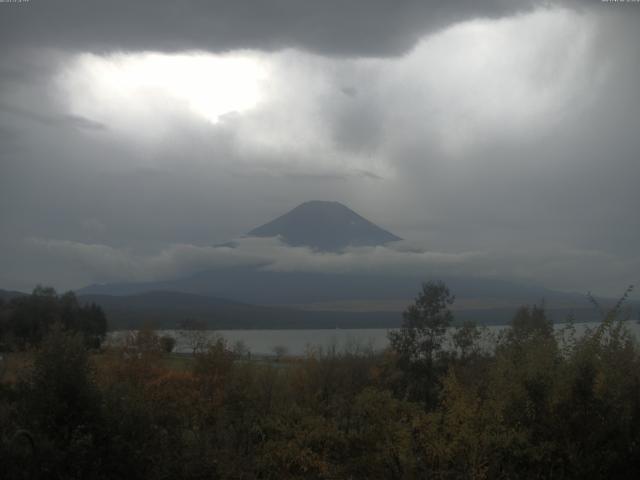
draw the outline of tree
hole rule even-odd
[[[164,335],[159,338],[160,348],[166,353],[170,353],[174,350],[176,343],[176,339],[169,335]]]
[[[428,403],[434,399],[437,373],[441,366],[443,344],[447,329],[453,321],[453,316],[449,308],[453,303],[455,298],[443,282],[424,282],[421,291],[416,298],[414,303],[403,312],[403,323],[399,331],[391,331],[388,335],[391,347],[398,357],[398,366],[406,374],[405,387],[407,394]]]
[[[452,324],[453,316],[449,308],[455,298],[449,291],[448,287],[441,282],[425,282],[422,286],[422,290],[416,298],[414,304],[410,305],[403,313],[403,323],[400,329],[389,333],[389,338],[392,349],[398,353],[405,361],[411,363],[422,362],[431,363],[441,350],[446,330]]]
[[[28,416],[43,428],[69,438],[71,433],[63,433],[79,424],[86,424],[99,404],[98,393],[92,381],[93,370],[81,335],[63,331],[57,324],[47,336],[36,354],[32,374],[24,386],[28,392],[27,401],[30,407]]]
[[[60,325],[54,325],[36,353],[32,373],[19,385],[19,420],[33,436],[38,453],[39,468],[49,473],[49,478],[95,478],[99,465],[96,459],[97,445],[103,428],[100,393],[94,381],[94,371],[81,334],[64,331]]]
[[[457,351],[461,360],[465,360],[471,356],[479,353],[480,349],[479,341],[481,336],[481,331],[474,322],[469,321],[465,321],[462,326],[456,328],[456,330],[452,337],[453,344]]]
[[[239,339],[240,340],[235,341],[231,349],[234,354],[237,358],[241,358],[246,357],[250,358],[251,354],[250,350],[246,344],[243,340]]]
[[[272,347],[272,351],[275,357],[275,361],[279,361],[283,358],[288,354],[288,349],[286,346],[282,345],[277,345]]]
[[[135,353],[139,356],[149,356],[153,357],[158,355],[162,349],[160,338],[150,324],[146,323],[138,331],[130,332],[126,340],[126,344],[125,349],[131,351],[128,353]]]
[[[93,303],[86,305],[81,304],[73,292],[68,292],[59,296],[53,288],[37,286],[30,295],[15,298],[11,300],[0,317],[4,337],[13,339],[14,346],[20,349],[38,345],[51,329],[54,324],[59,324],[64,330],[81,333],[86,346],[93,348],[98,348],[106,335],[107,325],[106,316],[101,308]]]
[[[550,338],[553,334],[553,324],[546,314],[544,306],[534,306],[533,307],[527,306],[523,306],[519,308],[511,322],[511,329],[509,332],[513,339],[519,339],[523,340],[533,336],[539,336],[545,338]]]
[[[12,333],[16,343],[16,347],[23,349],[33,345],[38,345],[49,330],[52,325],[60,321],[57,294],[53,288],[38,286],[33,291],[31,295],[17,298],[11,301],[10,315],[7,321],[8,325],[8,330]]]
[[[194,356],[199,353],[204,353],[209,345],[209,337],[206,324],[202,321],[196,319],[188,318],[178,323],[178,327],[180,331],[179,334],[182,338],[185,344],[190,347]]]

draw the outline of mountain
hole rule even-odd
[[[202,271],[187,277],[157,282],[92,285],[79,290],[78,294],[104,307],[114,327],[138,324],[151,319],[165,326],[175,326],[175,322],[190,316],[205,319],[214,328],[294,328],[398,325],[402,311],[419,290],[422,281],[443,280],[456,296],[456,319],[473,320],[479,323],[503,323],[509,320],[519,305],[544,302],[555,321],[564,320],[569,313],[574,313],[579,321],[593,320],[594,311],[581,295],[556,292],[540,287],[495,279],[433,275],[429,270],[418,274],[366,273],[327,273],[296,271],[273,271],[261,266],[228,266]],[[250,231],[247,235],[257,237],[278,237],[292,246],[307,246],[316,250],[337,252],[349,246],[373,246],[399,240],[397,236],[377,226],[338,202],[312,201],[302,204],[272,221]]]
[[[320,311],[310,312],[292,308],[260,306],[226,300],[208,296],[166,291],[152,291],[131,295],[80,294],[78,298],[82,304],[94,303],[100,306],[105,312],[110,330],[133,329],[149,324],[156,328],[175,329],[183,320],[192,319],[202,321],[209,329],[282,329],[293,328],[297,329],[314,328],[387,328],[399,326],[401,319],[399,312],[358,312]]]
[[[401,238],[379,227],[339,202],[321,201],[310,201],[302,204],[285,214],[265,224],[250,231],[247,236],[262,237],[279,237],[288,244],[294,246],[307,246],[317,250],[336,252],[350,246],[376,246],[395,241],[401,240]]]
[[[6,290],[0,289],[0,298],[4,301],[8,301],[14,298],[23,296],[27,295],[26,293],[15,291]]]
[[[162,282],[107,284],[87,287],[78,291],[81,299],[94,302],[104,307],[112,328],[124,328],[151,320],[161,326],[172,328],[178,320],[190,317],[206,320],[210,327],[222,329],[247,328],[368,328],[397,326],[401,320],[400,314],[418,292],[421,282],[430,277],[350,274],[325,274],[306,272],[275,272],[246,267],[229,267],[202,272],[185,278]],[[437,277],[445,282],[456,296],[454,307],[456,321],[472,320],[480,324],[503,324],[509,322],[519,305],[544,303],[553,321],[563,321],[572,313],[578,321],[598,321],[597,314],[583,295],[565,293],[493,279],[479,279],[456,277]]]
[[[154,308],[163,309],[180,309],[232,307],[243,307],[249,305],[242,303],[210,296],[206,296],[174,291],[162,291],[155,290],[124,296],[120,296],[81,294],[79,297],[83,302],[88,303],[92,302],[110,307],[120,305],[124,299],[129,308],[148,308],[151,304]]]
[[[171,291],[218,297],[244,303],[268,305],[297,304],[365,299],[387,300],[396,299],[411,299],[416,295],[422,282],[431,279],[444,281],[459,299],[473,297],[510,299],[526,303],[535,303],[542,299],[555,300],[558,295],[564,299],[567,295],[540,288],[493,279],[479,279],[449,276],[433,278],[426,272],[422,275],[398,275],[351,273],[328,273],[285,271],[273,271],[247,266],[219,268],[200,272],[187,277],[159,282],[99,284],[89,286],[79,290],[79,294],[131,295],[152,291]],[[582,301],[582,297],[574,299]]]
[[[362,301],[357,310],[343,305],[332,306],[327,304],[293,306],[255,305],[188,293],[167,291],[152,291],[129,295],[82,294],[78,296],[81,303],[94,303],[102,307],[106,314],[110,330],[134,329],[150,323],[154,328],[165,329],[178,328],[180,323],[188,318],[203,322],[209,329],[287,329],[386,328],[398,327],[402,321],[401,312],[411,301],[395,302],[397,308],[377,310],[375,305]],[[510,321],[519,305],[526,302],[470,302],[460,298],[453,306],[456,322],[473,321],[479,324],[504,324]],[[555,321],[564,321],[569,314],[574,314],[579,321],[599,321],[598,317],[592,308],[575,306],[547,307],[550,318]]]

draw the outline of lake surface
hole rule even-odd
[[[276,347],[284,347],[286,354],[298,356],[303,355],[311,349],[330,349],[334,348],[339,351],[357,348],[371,348],[375,350],[382,350],[388,346],[388,332],[395,329],[324,329],[316,330],[306,329],[298,330],[289,329],[285,330],[232,330],[200,331],[196,333],[198,340],[214,341],[218,336],[222,336],[228,343],[231,349],[240,341],[254,355],[273,355]],[[177,330],[159,330],[157,335],[168,335],[178,340],[174,352],[181,353],[190,353],[192,349],[193,332],[184,332]],[[485,328],[482,342],[488,346],[499,332],[508,327],[502,326],[489,326]],[[121,343],[130,331],[115,331],[108,334],[108,342],[115,344]],[[581,335],[587,328],[594,328],[599,324],[595,322],[573,324],[577,335]],[[636,339],[640,338],[640,324],[634,320],[626,323],[628,329],[635,335]],[[554,327],[559,334],[568,324],[555,324]]]

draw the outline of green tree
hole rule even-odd
[[[533,337],[552,338],[554,330],[552,321],[547,316],[544,306],[523,306],[518,309],[511,322],[511,327],[507,332],[508,339],[512,341],[525,341]]]
[[[53,324],[60,321],[57,294],[53,288],[38,286],[33,290],[31,295],[13,299],[10,303],[10,310],[9,317],[7,321],[7,328],[12,334],[16,342],[16,347],[20,349],[28,348],[30,346],[39,344],[47,333]]]
[[[36,354],[32,371],[19,385],[18,415],[20,424],[32,435],[38,457],[33,460],[39,462],[38,470],[51,478],[92,478],[99,475],[99,446],[102,442],[101,397],[93,378],[93,371],[82,335],[65,332],[60,325],[55,325],[45,338]]]
[[[427,403],[434,403],[436,394],[438,374],[443,372],[444,364],[443,346],[447,329],[453,321],[453,315],[450,308],[455,298],[443,282],[425,282],[414,303],[403,312],[403,323],[399,331],[391,331],[388,335],[391,348],[397,355],[399,369],[405,373],[405,378],[402,386],[408,396]]]
[[[73,292],[68,292],[59,296],[53,288],[37,286],[30,295],[13,298],[5,308],[0,320],[3,324],[0,329],[4,337],[13,339],[14,348],[23,349],[38,345],[51,329],[54,324],[60,324],[63,329],[73,332],[81,333],[87,346],[93,348],[98,348],[106,335],[107,325],[106,316],[101,308],[93,303],[86,305],[81,304]]]
[[[164,335],[159,338],[160,348],[166,353],[170,353],[174,350],[176,343],[176,339],[173,337],[169,335]]]
[[[466,360],[470,357],[478,355],[480,352],[480,348],[479,341],[481,337],[481,331],[474,322],[469,321],[465,321],[462,326],[457,327],[452,337],[453,345],[456,349],[459,356],[462,361]]]

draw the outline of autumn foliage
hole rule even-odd
[[[623,309],[616,307],[593,329],[579,335],[570,327],[555,331],[542,307],[523,307],[517,313],[510,328],[493,338],[472,325],[461,326],[448,338],[444,333],[451,321],[449,291],[442,284],[425,284],[413,307],[407,310],[404,327],[391,340],[391,349],[378,353],[356,345],[341,351],[316,349],[302,359],[284,358],[277,362],[255,362],[233,352],[221,338],[177,366],[150,328],[131,335],[122,347],[88,351],[82,335],[53,327],[34,353],[33,365],[25,367],[18,380],[0,381],[0,460],[5,478],[162,479],[361,479],[632,478],[640,469],[640,348],[625,327]]]

